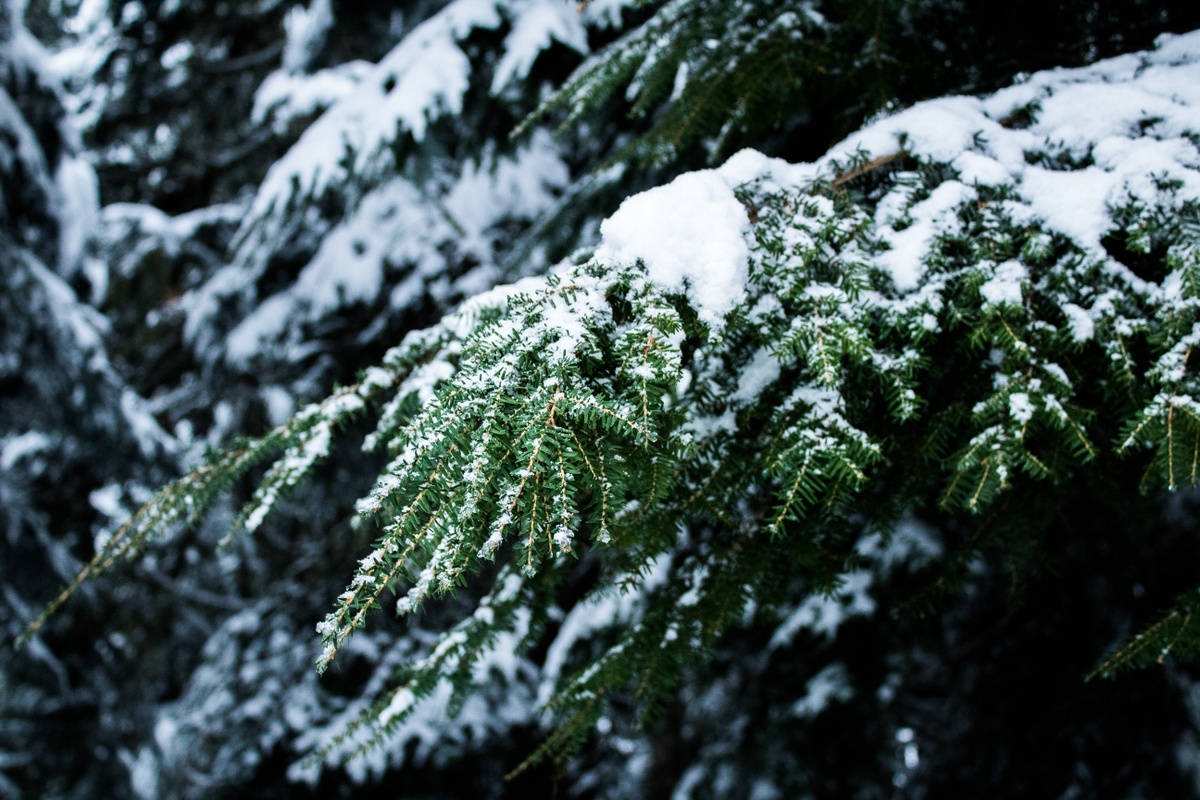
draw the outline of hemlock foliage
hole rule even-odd
[[[88,797],[104,769],[47,780],[26,740],[56,696],[19,659],[58,664],[60,699],[81,673],[69,595],[106,596],[114,567],[131,558],[159,586],[107,635],[121,655],[84,682],[76,702],[99,711],[96,758],[126,765],[135,796],[295,795],[412,789],[440,797],[558,789],[575,797],[959,794],[987,774],[1020,791],[1057,796],[1197,793],[1196,681],[1185,661],[1197,648],[1194,500],[1200,433],[1192,355],[1200,315],[1200,38],[1164,35],[1151,48],[1072,69],[1017,73],[1116,53],[1197,21],[1138,3],[1054,5],[1053,50],[993,41],[986,10],[932,3],[713,3],[679,0],[652,7],[536,0],[407,4],[390,16],[317,0],[306,6],[228,3],[248,21],[205,30],[200,4],[81,4],[57,56],[109,199],[154,201],[106,205],[85,253],[67,225],[88,173],[54,134],[26,135],[37,113],[67,132],[51,80],[13,116],[15,164],[48,188],[35,224],[13,219],[12,273],[54,301],[13,303],[11,318],[35,333],[70,311],[67,338],[25,367],[26,345],[5,342],[14,373],[39,380],[77,362],[103,375],[66,384],[106,387],[69,422],[6,399],[3,448],[13,558],[57,558],[64,579],[77,562],[46,519],[53,502],[22,488],[22,470],[62,470],[92,502],[58,519],[94,536],[94,557],[35,620],[29,578],[6,577],[6,631],[30,619],[27,649],[0,676],[18,687],[0,722],[0,791]],[[194,106],[238,58],[257,68],[230,88],[236,141],[287,152],[268,170],[217,168],[195,133]],[[157,82],[179,111],[144,120],[125,105]],[[117,523],[171,459],[199,465]],[[797,164],[743,149],[717,169],[686,172],[746,144],[795,158],[816,141],[825,155]],[[144,668],[164,647],[126,638],[148,624],[164,631],[173,667]],[[186,42],[158,36],[185,13],[197,15]],[[264,20],[282,20],[284,39],[263,43]],[[545,116],[566,121],[558,139],[537,127]],[[1157,662],[1167,668],[1083,684]],[[9,5],[12,36],[31,43]]]

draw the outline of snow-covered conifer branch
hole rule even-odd
[[[579,742],[611,696],[627,691],[651,707],[741,613],[771,587],[801,572],[816,586],[837,586],[855,576],[857,530],[887,527],[909,507],[930,509],[971,528],[1005,496],[1020,505],[1119,456],[1144,460],[1152,489],[1194,484],[1200,450],[1200,374],[1190,368],[1200,326],[1197,208],[1200,201],[1200,34],[1164,39],[1157,50],[1076,70],[1045,72],[987,98],[954,97],[925,103],[861,129],[817,163],[792,165],[745,150],[716,171],[695,172],[629,200],[603,224],[595,253],[475,299],[407,343],[383,373],[299,415],[293,423],[166,490],[98,555],[94,572],[177,521],[186,521],[245,466],[283,450],[241,521],[252,529],[280,491],[298,481],[326,451],[326,439],[341,417],[376,402],[383,407],[369,445],[386,448],[390,461],[358,513],[379,523],[379,535],[319,629],[324,670],[391,589],[406,614],[478,573],[497,582],[491,608],[452,629],[335,745],[377,741],[445,680],[465,692],[472,663],[519,620],[521,604],[552,595],[572,559],[596,558],[600,576],[579,601],[587,605],[623,588],[642,598],[635,620],[603,640],[585,666],[558,677],[544,701],[561,725],[544,752]],[[1029,111],[1028,125],[1011,126],[1017,110]],[[893,498],[888,503],[859,503],[872,493]]]

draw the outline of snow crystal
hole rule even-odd
[[[726,181],[716,171],[706,170],[681,175],[670,183],[630,197],[601,225],[602,243],[595,255],[601,261],[628,263],[640,260],[646,267],[649,279],[664,290],[686,293],[701,318],[715,332],[722,327],[724,315],[744,298],[748,271],[749,250],[743,236],[750,227],[747,213]]]
[[[554,544],[562,551],[569,552],[574,539],[572,531],[565,527],[560,527],[553,535]]]

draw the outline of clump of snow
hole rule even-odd
[[[284,20],[286,35],[283,57],[283,68],[289,72],[300,72],[306,69],[323,42],[334,21],[330,0],[313,0],[308,7],[294,6],[288,12]]]
[[[788,164],[749,150],[734,154],[719,171],[733,185],[757,183],[765,190],[801,188],[818,176],[831,181],[862,167],[893,169],[900,157],[948,165],[960,179],[943,182],[929,196],[910,206],[900,179],[877,205],[876,220],[881,238],[891,248],[873,258],[903,294],[916,290],[927,276],[924,260],[935,237],[955,224],[954,216],[968,203],[978,200],[980,187],[1012,186],[1018,198],[1012,212],[1067,236],[1093,258],[1108,259],[1101,242],[1115,227],[1112,209],[1139,203],[1151,206],[1164,181],[1178,183],[1177,201],[1200,200],[1200,155],[1195,142],[1200,120],[1200,31],[1183,35],[1161,37],[1156,51],[1110,59],[1087,67],[1041,71],[1011,87],[982,98],[952,97],[927,101],[880,120],[851,135],[814,164]],[[1019,285],[999,275],[985,287],[988,302],[1019,302]],[[1083,314],[1070,313],[1073,334],[1080,340],[1091,338],[1091,321]],[[1028,126],[1012,125],[1015,113],[1031,117]]]
[[[50,448],[53,444],[47,435],[38,431],[28,431],[18,435],[8,436],[0,440],[0,470],[9,471],[20,461]]]
[[[1094,322],[1088,312],[1076,304],[1067,303],[1062,306],[1062,310],[1066,313],[1073,338],[1078,342],[1083,342],[1093,338],[1095,330]]]
[[[964,151],[954,158],[951,164],[958,171],[961,181],[966,184],[974,186],[996,186],[1004,184],[1011,180],[1011,174],[1006,167],[993,157],[974,151]]]
[[[873,614],[877,605],[869,593],[874,581],[872,573],[864,569],[846,574],[843,584],[833,595],[811,594],[792,610],[772,636],[768,649],[773,650],[790,645],[801,630],[808,630],[817,635],[832,637],[843,622],[850,617]]]
[[[748,404],[756,401],[766,387],[778,379],[780,372],[779,360],[772,351],[766,348],[762,348],[755,353],[750,362],[739,374],[739,387],[732,397],[737,402]]]
[[[598,260],[620,263],[643,262],[651,282],[666,290],[686,293],[701,318],[714,332],[722,328],[724,315],[744,299],[748,272],[749,251],[745,238],[750,226],[747,212],[719,172],[707,170],[683,174],[669,184],[629,197],[601,226],[602,242],[596,253]]]
[[[401,688],[394,694],[389,703],[380,716],[379,720],[381,724],[386,725],[393,719],[402,714],[407,713],[412,705],[416,702],[416,698],[410,690],[406,688]]]
[[[856,547],[858,554],[864,558],[877,563],[886,574],[900,565],[919,567],[929,564],[942,556],[944,548],[941,543],[938,530],[913,516],[911,512],[905,514],[896,524],[887,537],[880,533],[871,533],[861,539]]]
[[[496,244],[506,222],[536,218],[553,205],[570,178],[559,147],[547,131],[538,131],[513,153],[498,157],[493,163],[465,163],[455,178],[431,189],[402,178],[391,179],[365,195],[356,208],[322,238],[319,248],[291,286],[262,302],[227,338],[225,357],[229,364],[246,365],[275,346],[301,349],[295,343],[305,325],[349,307],[375,304],[387,284],[387,271],[405,270],[404,278],[393,287],[388,301],[397,312],[414,306],[435,290],[430,285],[445,278],[448,252],[460,260],[470,260],[478,265],[461,277],[458,290],[491,288],[499,277]],[[232,283],[227,287],[213,280],[205,290],[215,294],[229,293],[248,282],[253,270],[235,264],[226,268]],[[189,326],[219,309],[219,303],[197,302]]]
[[[310,74],[295,74],[282,70],[274,72],[266,78],[255,94],[252,120],[260,123],[269,117],[273,128],[280,134],[285,133],[293,120],[313,114],[352,94],[370,71],[371,65],[363,61],[353,61]]]
[[[585,4],[579,4],[576,11],[586,22],[600,25],[604,27],[619,28],[622,23],[622,11],[626,9],[637,8],[642,5],[641,0],[592,0]]]
[[[65,276],[72,276],[81,265],[85,244],[96,228],[99,216],[99,190],[95,172],[87,162],[78,157],[64,157],[59,163],[55,176],[60,202],[59,260],[58,273]]]
[[[897,232],[885,227],[884,236],[892,248],[876,257],[875,263],[890,274],[896,287],[902,291],[910,291],[917,288],[924,273],[923,259],[928,250],[930,241],[939,233],[954,226],[959,206],[976,196],[975,190],[958,181],[951,180],[939,185],[930,195],[911,209],[912,224]]]
[[[502,8],[514,19],[492,82],[494,93],[524,76],[542,51],[556,41],[584,53],[588,49],[585,25],[596,18],[600,8],[581,15],[558,0],[530,0],[512,5],[489,0],[454,0],[406,34],[394,49],[371,67],[355,64],[304,76],[289,68],[270,77],[256,98],[256,115],[261,116],[274,109],[279,121],[332,104],[280,161],[276,162],[261,185],[243,231],[243,238],[261,237],[294,211],[298,187],[302,202],[354,177],[368,187],[395,170],[393,145],[399,133],[407,132],[415,141],[423,141],[430,121],[460,112],[473,70],[462,43],[473,30],[496,30],[505,20]],[[303,18],[309,28],[322,18],[316,1]],[[253,251],[262,239],[254,239],[244,250]],[[613,3],[602,4],[612,12]]]
[[[802,185],[817,176],[816,165],[805,163],[794,164],[781,159],[769,157],[756,150],[746,148],[733,155],[716,170],[731,186],[739,186],[752,183],[759,183],[764,191],[770,191]]]
[[[1031,166],[1022,176],[1022,192],[1036,215],[1046,220],[1049,225],[1081,244],[1091,244],[1096,248],[1104,234],[1113,227],[1106,201],[1112,187],[1112,176],[1104,170],[1096,167],[1075,171],[1050,170]]]
[[[833,702],[844,702],[852,698],[853,691],[848,673],[843,664],[835,663],[827,666],[814,676],[807,682],[805,696],[795,702],[790,711],[795,717],[808,718],[815,717]]]
[[[1028,394],[1023,392],[1018,392],[1009,396],[1009,405],[1010,413],[1014,420],[1021,424],[1028,423],[1032,418],[1035,409],[1031,400]]]
[[[443,209],[453,220],[462,238],[469,238],[468,247],[478,247],[481,254],[492,245],[485,234],[504,217],[521,217],[534,219],[550,207],[560,192],[567,187],[570,177],[558,145],[546,130],[537,130],[513,156],[498,159],[492,164],[465,163],[456,183],[446,196]]]
[[[524,79],[540,53],[549,47],[552,41],[557,41],[584,55],[589,51],[584,21],[579,13],[567,3],[531,3],[522,8],[505,41],[505,53],[496,68],[491,88],[492,94],[497,94],[510,84]]]
[[[983,298],[989,303],[995,305],[1005,304],[1020,305],[1022,300],[1021,282],[1027,278],[1027,271],[1021,263],[1015,260],[1009,260],[996,267],[993,277],[980,287],[980,292]]]
[[[357,88],[330,108],[271,169],[260,188],[249,218],[251,222],[284,213],[297,185],[307,196],[319,196],[330,184],[345,180],[350,174],[377,175],[391,165],[391,146],[399,127],[422,141],[429,119],[443,113],[458,113],[469,81],[470,63],[456,43],[474,28],[495,29],[502,21],[493,0],[456,0],[415,28],[363,78]]]
[[[949,97],[924,102],[856,132],[831,150],[824,160],[846,162],[856,153],[866,153],[873,157],[889,156],[902,150],[925,159],[948,164],[961,153],[972,149],[978,131],[987,134],[1003,130],[998,124],[987,119],[981,113],[978,99],[970,97]]]
[[[117,521],[122,520],[128,515],[128,511],[121,502],[123,493],[120,484],[112,483],[89,493],[88,498],[89,504],[96,510],[111,520]],[[0,466],[4,466],[2,460],[0,460]]]

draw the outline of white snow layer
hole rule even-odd
[[[292,114],[333,102],[326,112],[308,128],[290,151],[271,168],[256,197],[246,226],[286,212],[298,186],[304,196],[317,197],[329,186],[344,182],[352,175],[375,180],[390,173],[394,167],[392,146],[398,131],[406,131],[418,142],[424,139],[428,123],[443,115],[455,115],[460,111],[471,73],[471,64],[459,44],[474,30],[496,30],[508,18],[513,25],[494,76],[493,92],[524,78],[539,54],[555,40],[582,52],[588,47],[584,23],[596,15],[581,16],[558,0],[455,0],[412,30],[376,66],[307,76],[288,75],[269,79],[256,99],[256,114],[264,114],[274,106]]]
[[[833,702],[845,702],[853,696],[852,684],[845,666],[839,662],[827,666],[807,681],[805,696],[796,701],[791,708],[791,715],[802,718],[814,718]]]
[[[847,171],[850,165],[907,154],[923,162],[945,163],[958,172],[959,180],[946,182],[910,209],[908,217],[898,221],[886,199],[877,210],[876,222],[891,250],[875,258],[901,292],[914,291],[925,277],[923,258],[933,238],[961,205],[974,199],[977,186],[1012,185],[1023,202],[1046,227],[1068,236],[1093,257],[1107,259],[1100,240],[1116,227],[1109,210],[1131,199],[1152,199],[1162,178],[1181,181],[1178,200],[1200,199],[1200,32],[1161,36],[1154,51],[1117,57],[1084,68],[1047,70],[987,97],[952,97],[923,102],[854,133],[814,164],[791,164],[747,150],[735,155],[718,170],[733,185],[754,181],[785,188],[802,186],[816,177],[833,178]],[[1015,273],[990,285],[984,297],[991,302],[1021,302]],[[1090,321],[1080,314],[1070,320],[1077,339],[1091,336]],[[1034,119],[1028,127],[1009,127],[1013,114],[1026,112]],[[1062,168],[1055,161],[1074,161],[1078,168]]]
[[[641,261],[645,266],[650,280],[662,288],[687,294],[702,319],[715,331],[721,328],[725,314],[744,299],[748,270],[749,249],[744,238],[750,227],[747,211],[736,198],[730,185],[719,172],[708,170],[683,174],[669,184],[629,197],[601,226],[602,242],[596,253],[598,260],[626,263]]]
[[[253,121],[260,123],[270,118],[272,126],[278,133],[285,133],[294,120],[303,118],[325,109],[352,93],[370,72],[371,65],[364,61],[352,61],[310,74],[294,74],[281,69],[268,76],[256,92],[252,114]]]
[[[567,3],[551,3],[530,2],[521,8],[505,41],[505,53],[496,68],[491,90],[495,95],[511,83],[519,81],[527,75],[537,57],[555,40],[583,54],[588,52],[587,34],[580,14]]]
[[[330,0],[313,0],[308,7],[294,6],[287,12],[284,21],[286,35],[284,52],[282,60],[284,69],[289,72],[300,72],[306,69],[323,42],[334,21]]]
[[[378,298],[385,284],[386,268],[407,268],[407,276],[391,290],[390,307],[399,310],[410,307],[425,293],[427,283],[440,279],[446,268],[445,247],[452,244],[457,253],[472,254],[481,266],[458,280],[489,288],[495,281],[493,228],[507,219],[535,219],[553,204],[570,177],[550,134],[539,130],[515,153],[486,166],[469,162],[441,197],[431,196],[406,179],[396,178],[368,193],[354,211],[322,238],[320,248],[290,287],[264,301],[238,325],[225,342],[228,363],[243,365],[298,327],[355,304],[370,304]],[[197,306],[199,314],[208,308]]]
[[[82,263],[84,248],[88,238],[95,232],[99,217],[99,192],[97,178],[90,164],[78,157],[66,156],[59,163],[55,176],[60,205],[59,258],[58,273],[69,277],[75,273]]]
[[[30,458],[52,447],[53,443],[47,435],[39,431],[27,431],[23,433],[8,435],[0,439],[0,470],[7,472],[23,459]]]
[[[1025,268],[1018,260],[1008,260],[996,268],[992,278],[980,287],[980,293],[987,302],[994,305],[1007,304],[1020,306],[1022,299],[1021,282],[1027,278],[1027,272]]]

